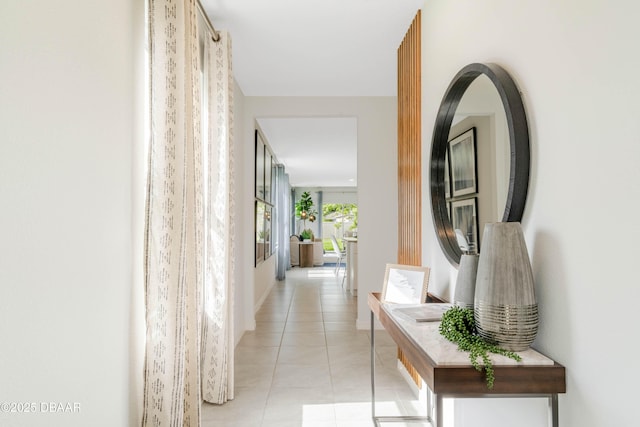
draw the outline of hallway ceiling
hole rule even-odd
[[[258,119],[259,126],[267,138],[279,162],[285,165],[285,169],[289,176],[289,181],[292,187],[352,187],[357,185],[357,119],[353,117],[334,118],[316,117],[308,118],[262,118]]]
[[[397,49],[418,10],[425,0],[200,0],[216,30],[229,30],[233,48],[233,73],[245,96],[396,96],[396,61]],[[354,186],[353,182],[345,181],[335,182],[337,174],[325,173],[334,169],[330,163],[316,172],[307,168],[290,175],[293,181],[318,182],[325,187],[331,178],[336,186]],[[279,159],[284,159],[287,154],[278,151],[274,135],[292,140],[300,126],[283,120],[280,128],[276,122],[265,135]],[[322,148],[322,144],[305,144],[308,161],[318,163],[319,153],[309,147]],[[328,141],[336,131],[328,118],[326,135],[316,135],[319,140]],[[353,134],[351,139],[342,138],[339,144],[353,146],[345,151],[355,152],[356,140]],[[354,155],[353,168],[344,175],[354,177],[356,168]],[[322,126],[317,126],[316,132],[324,133]],[[308,174],[298,179],[297,173]],[[323,177],[328,181],[323,184]]]

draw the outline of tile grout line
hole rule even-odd
[[[274,384],[275,377],[276,371],[280,357],[284,335],[289,319],[290,310],[293,303],[293,298],[295,291],[291,295],[289,302],[287,306],[287,315],[285,316],[284,325],[280,334],[280,339],[277,352],[275,361],[272,372],[271,379],[268,390],[267,395],[264,402],[262,413],[260,421],[260,425],[263,425],[265,421],[265,417],[268,405],[271,397]],[[270,294],[274,291],[275,287],[271,289]],[[285,277],[285,287],[288,286]]]

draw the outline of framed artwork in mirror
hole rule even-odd
[[[426,302],[430,269],[427,267],[393,264],[387,264],[381,297],[381,302],[405,304],[420,304]]]
[[[476,147],[475,128],[471,128],[460,135],[449,141],[449,149],[451,168],[451,187],[452,196],[455,197],[477,193],[477,188]],[[447,173],[445,170],[445,181],[447,178]],[[447,167],[445,161],[445,168]]]
[[[451,202],[451,220],[457,242],[460,249],[463,254],[475,254],[479,253],[477,202],[477,197],[464,199]]]

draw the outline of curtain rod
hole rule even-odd
[[[196,2],[199,10],[207,25],[209,29],[212,33],[212,38],[214,42],[218,42],[220,40],[220,36],[213,26],[209,18],[200,1],[201,0],[197,0]]]

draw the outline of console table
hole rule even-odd
[[[371,364],[372,418],[377,427],[380,422],[411,421],[427,421],[436,427],[443,427],[442,398],[516,397],[547,397],[549,404],[548,408],[549,426],[558,427],[558,393],[566,393],[565,368],[561,365],[532,349],[519,353],[523,360],[518,362],[503,356],[491,354],[495,375],[494,389],[487,389],[484,373],[475,370],[469,361],[468,354],[457,350],[457,345],[450,342],[440,335],[438,331],[439,322],[418,322],[399,314],[394,314],[394,310],[399,305],[385,304],[380,301],[380,293],[368,293],[368,304],[371,311]],[[375,410],[375,321],[376,317],[423,379],[429,390],[427,401],[427,417],[408,416],[404,417],[392,416],[377,416]]]

